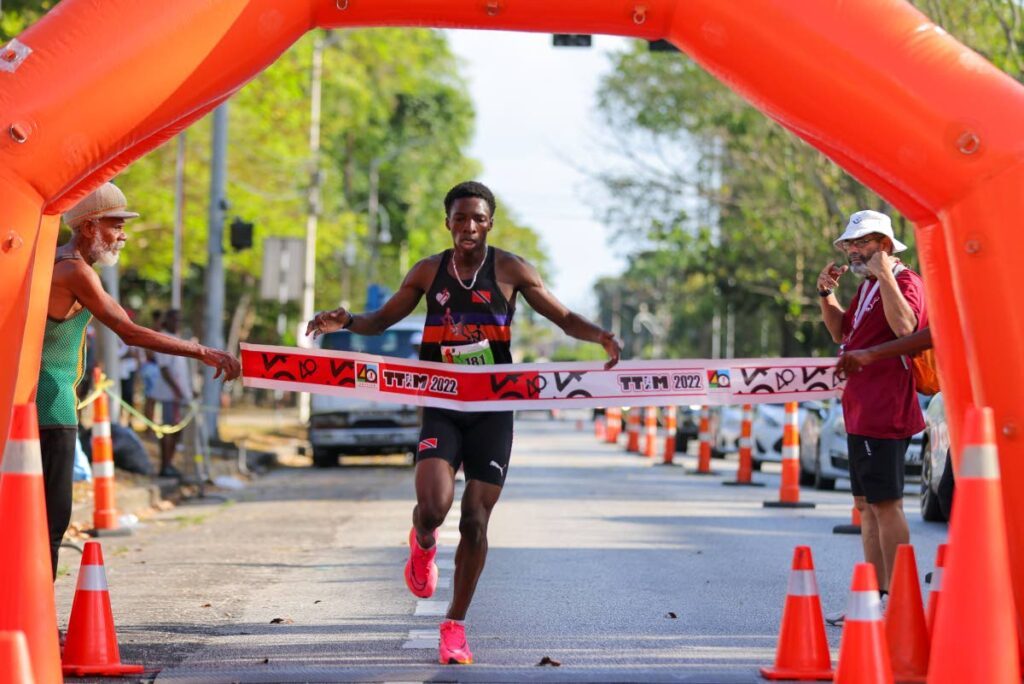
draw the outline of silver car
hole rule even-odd
[[[836,479],[849,479],[849,463],[847,437],[841,402],[837,400],[826,402],[807,402],[808,416],[801,424],[800,437],[800,481],[802,485],[824,490],[834,490]],[[926,432],[922,431],[913,436],[905,456],[906,474],[908,478],[916,478],[921,474]],[[919,400],[924,410],[930,398],[919,394]]]
[[[943,474],[947,468],[951,467],[949,461],[950,447],[949,434],[946,419],[943,396],[940,392],[933,397],[925,413],[927,439],[925,445],[922,471],[920,500],[922,517],[927,522],[942,522],[947,520],[952,498],[952,491],[947,491],[942,485]]]

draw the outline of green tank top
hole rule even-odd
[[[91,313],[85,308],[66,320],[47,319],[45,328],[36,401],[40,426],[78,426],[76,389],[85,373],[85,336],[87,327],[92,318]]]

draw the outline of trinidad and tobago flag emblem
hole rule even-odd
[[[471,296],[471,302],[485,304],[490,304],[492,297],[490,291],[473,290]]]
[[[428,449],[436,449],[438,444],[438,438],[427,438],[429,439],[424,439],[419,442],[418,451],[421,452]]]

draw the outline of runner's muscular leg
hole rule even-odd
[[[416,530],[417,538],[422,549],[430,548],[435,542],[432,532],[441,526],[453,502],[454,494],[454,471],[448,462],[440,458],[426,458],[416,464],[415,483],[417,502],[413,512],[413,524]]]
[[[464,620],[474,594],[477,582],[485,563],[488,548],[487,529],[491,512],[500,497],[502,488],[498,485],[486,483],[478,480],[469,480],[463,493],[460,526],[461,539],[456,552],[455,565],[453,598],[447,613],[447,620]]]

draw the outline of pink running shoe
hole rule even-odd
[[[438,568],[434,560],[437,550],[437,543],[429,549],[423,550],[417,542],[415,527],[410,532],[409,539],[410,555],[405,567],[404,575],[407,586],[413,595],[422,598],[428,598],[432,596],[438,583]],[[436,529],[434,535],[436,541],[437,535]]]
[[[467,665],[473,663],[473,656],[467,643],[464,626],[454,621],[445,621],[440,624],[439,629],[440,634],[439,647],[439,663],[444,664],[458,664]]]

